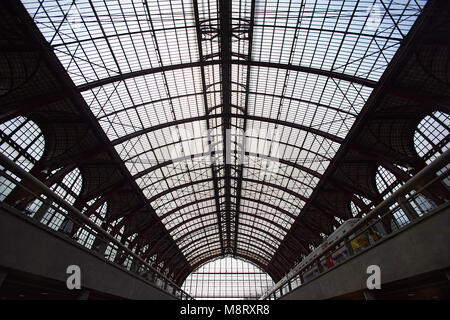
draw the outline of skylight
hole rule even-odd
[[[90,1],[22,0],[23,4],[77,87],[112,144],[172,237],[193,266],[225,253],[233,253],[267,267],[281,242],[312,193],[424,5],[426,1],[324,1],[255,1],[247,0],[226,2],[202,0],[188,1]]]

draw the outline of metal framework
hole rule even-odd
[[[0,115],[3,121],[25,110],[31,111],[63,99],[79,96],[88,107],[107,145],[84,153],[78,164],[90,161],[104,150],[115,151],[121,167],[127,169],[127,174],[93,202],[86,211],[89,215],[132,183],[147,203],[127,209],[126,217],[113,228],[115,232],[125,225],[130,234],[140,233],[133,245],[145,238],[153,245],[143,253],[146,258],[159,254],[156,262],[172,266],[183,259],[176,253],[181,252],[190,266],[173,275],[175,281],[182,281],[189,271],[216,257],[231,254],[254,262],[276,279],[321,239],[321,235],[331,232],[343,214],[316,200],[317,189],[325,183],[348,202],[367,212],[368,206],[357,194],[359,190],[349,182],[330,175],[330,166],[341,148],[375,161],[377,154],[348,141],[349,132],[376,90],[383,84],[380,80],[424,7],[426,1],[366,1],[214,0],[125,2],[116,0],[63,1],[49,0],[21,0],[24,6],[73,83],[73,88],[48,94],[44,99],[24,99],[16,109]],[[156,220],[162,223],[167,233],[158,233],[160,239],[151,239],[151,222],[139,225],[143,208],[149,208]],[[426,95],[416,96],[398,87],[396,96],[426,100]],[[380,199],[364,188],[359,194],[375,202]],[[406,113],[399,110],[400,119]]]

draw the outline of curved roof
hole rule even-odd
[[[24,5],[72,80],[147,200],[191,266],[195,268],[209,259],[226,254],[241,256],[266,269],[302,211],[372,93],[391,60],[427,1],[310,1],[201,0],[185,1],[90,1],[22,0]],[[331,218],[325,230],[310,224],[293,246],[307,247],[320,231],[325,232],[336,222]]]

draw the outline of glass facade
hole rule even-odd
[[[44,152],[45,143],[44,138],[40,129],[34,122],[24,117],[17,117],[12,120],[0,123],[0,152],[8,157],[27,171],[31,170],[36,162],[41,158]],[[15,185],[2,176],[0,176],[0,200],[3,201],[13,189]]]
[[[248,262],[230,257],[225,257],[207,263],[200,267],[188,276],[183,285],[183,289],[193,297],[198,300],[211,300],[215,299],[226,300],[243,300],[250,299],[255,300],[262,296],[262,294],[274,284],[273,280],[263,271],[258,267]]]

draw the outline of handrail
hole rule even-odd
[[[94,230],[103,236],[108,240],[117,246],[117,248],[127,253],[146,267],[151,271],[161,277],[168,283],[188,297],[192,299],[192,297],[171,280],[154,268],[138,255],[131,250],[86,216],[54,192],[43,183],[21,167],[0,152],[0,165],[18,177],[29,182],[40,191],[44,195],[50,198],[60,206],[65,209],[77,219],[80,220]]]
[[[260,299],[265,299],[282,287],[283,287],[293,279],[304,271],[317,261],[328,254],[334,249],[337,244],[345,242],[346,238],[359,230],[364,226],[385,208],[398,201],[399,198],[408,194],[415,186],[422,184],[421,187],[424,187],[429,182],[430,176],[434,175],[438,171],[450,163],[450,149],[446,151],[411,178],[400,187],[387,198],[380,203],[373,209],[356,223],[344,234],[334,240],[332,245],[325,249],[320,255],[297,271],[288,278],[284,277],[264,294]]]
[[[423,182],[428,179],[430,175],[433,175],[439,170],[446,165],[450,163],[450,149],[449,149],[420,171],[406,182],[390,196],[379,204],[349,230],[348,234],[350,234],[365,224],[383,209],[388,206],[397,201],[398,198],[405,195],[413,189],[418,183]]]

